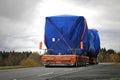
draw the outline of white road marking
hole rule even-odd
[[[51,73],[47,73],[39,75],[37,76],[43,76],[55,73],[53,72],[49,72]]]

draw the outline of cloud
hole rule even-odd
[[[19,20],[24,20],[26,16],[27,17],[31,17],[25,13],[27,13],[27,12],[35,10],[34,9],[34,8],[39,0],[16,0],[18,1],[14,0],[0,0],[0,16],[12,19]]]
[[[119,16],[120,10],[120,4],[119,6],[120,0],[109,0],[111,1],[106,0],[102,0],[98,1],[94,0],[65,0],[65,1],[78,6],[81,7],[87,8],[85,9],[88,10],[88,13],[86,14],[89,14],[89,9],[90,10],[93,12],[96,12],[98,14],[96,16],[91,14],[92,17],[90,18],[93,18],[94,21],[94,19],[98,22],[96,23],[100,23],[103,24],[101,23],[108,24],[106,27],[107,27],[111,26],[107,23],[112,23],[113,25],[112,26],[117,23],[119,23],[120,19],[120,14]]]
[[[120,42],[119,44],[120,36],[119,38],[120,34],[119,29],[118,30],[104,29],[105,30],[101,30],[99,31],[100,35],[101,43],[101,47],[106,47],[108,49],[115,49],[117,51],[119,51]]]
[[[102,0],[98,1],[94,0],[0,0],[0,50],[38,50],[39,42],[40,41],[44,42],[44,31],[45,17],[48,16],[55,15],[68,14],[85,16],[86,19],[88,24],[89,28],[97,28],[99,31],[100,36],[101,40],[101,46],[104,47],[108,48],[112,48],[118,51],[120,46],[119,42],[120,38],[118,37],[120,33],[119,31],[120,29],[120,14],[119,16],[120,10],[120,4],[119,6],[120,0],[109,0],[111,1],[106,0]]]
[[[43,0],[43,3],[41,5],[41,14],[43,17],[52,15],[67,14],[80,15],[85,16],[86,19],[88,24],[89,28],[95,28],[99,30],[99,32],[101,40],[101,47],[112,48],[116,50],[117,51],[119,51],[119,46],[120,46],[119,42],[120,38],[118,37],[120,33],[119,31],[120,29],[120,22],[119,24],[120,20],[120,14],[119,16],[120,8],[120,4],[119,6],[120,0],[109,0],[111,1],[106,0],[102,0],[98,1],[94,0],[66,0],[62,1],[58,0],[59,1],[53,0],[54,1],[49,0],[47,1]]]
[[[28,50],[32,49],[32,50],[36,49],[36,50],[38,49],[38,45],[40,40],[40,36],[41,36],[40,32],[42,29],[40,31],[39,20],[39,13],[40,15],[39,8],[39,3],[42,1],[38,0],[9,0],[11,1],[7,0],[0,0],[0,50],[4,50],[8,51],[9,50]]]
[[[26,50],[24,49],[28,50],[30,48],[38,48],[38,46],[40,39],[40,30],[39,28],[41,27],[34,25],[36,24],[30,25],[28,24],[15,21],[12,21],[8,19],[3,18],[5,19],[1,19],[0,22],[1,27],[0,28],[0,42],[1,40],[0,45],[0,49],[3,50],[17,50],[18,48],[21,49]]]

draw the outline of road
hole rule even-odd
[[[76,67],[78,68],[74,67],[52,67],[48,68],[42,67],[24,68],[18,69],[4,70],[0,70],[0,80],[99,80],[103,79],[116,78],[120,78],[120,66],[113,65],[112,63],[101,63],[97,65],[88,65],[85,67]]]

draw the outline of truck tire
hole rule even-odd
[[[84,66],[86,66],[86,60],[84,60]]]

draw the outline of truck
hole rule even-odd
[[[46,17],[45,26],[45,31],[44,42],[47,48],[46,50],[45,48],[45,52],[41,59],[43,65],[46,66],[62,65],[73,66],[86,66],[87,63],[92,64],[96,64],[98,63],[97,58],[99,52],[100,46],[100,41],[98,31],[95,29],[88,29],[88,27],[86,19],[85,20],[84,16],[68,15],[60,15],[56,16],[50,16]]]

